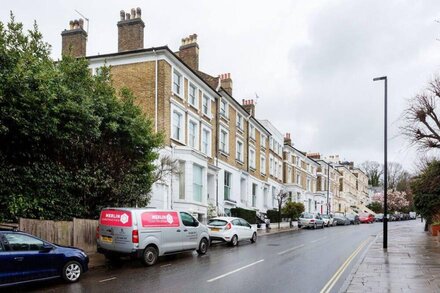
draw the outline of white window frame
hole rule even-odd
[[[256,169],[256,152],[255,148],[251,147],[249,149],[249,166],[254,169]],[[252,154],[253,152],[253,156]]]
[[[274,160],[272,156],[273,155],[270,155],[269,160],[269,174],[272,175],[273,175],[274,169]]]
[[[171,109],[171,138],[176,141],[181,142],[179,143],[185,144],[185,112],[176,107],[172,106]],[[181,127],[180,138],[178,138],[174,137],[174,113],[178,113],[181,117],[182,119],[180,127]]]
[[[220,112],[219,114],[224,117],[227,118],[229,117],[229,104],[226,100],[225,98],[221,98],[220,101]],[[222,108],[223,104],[225,108],[223,112]]]
[[[220,127],[219,148],[219,150],[224,153],[227,154],[229,154],[229,132],[226,128],[222,127]],[[222,149],[222,132],[226,133],[225,149]]]
[[[266,173],[266,159],[265,155],[260,155],[260,168],[261,174],[265,175]]]
[[[172,81],[172,90],[174,94],[180,97],[182,96],[183,88],[183,74],[178,71],[178,70],[174,68],[173,70]],[[175,75],[178,75],[180,78],[178,86],[179,88],[179,92],[175,91]]]
[[[202,113],[209,118],[211,118],[212,114],[211,113],[211,99],[207,94],[203,93],[202,96]],[[207,111],[205,114],[204,108],[205,110],[204,103],[206,99],[207,101]]]
[[[266,147],[266,135],[262,134],[261,134],[260,138],[261,136],[260,142],[260,146],[264,148]]]
[[[196,120],[192,118],[189,118],[188,121],[188,132],[187,145],[195,149],[199,150],[199,121]],[[191,144],[191,140],[190,135],[191,135],[190,131],[191,127],[191,124],[195,125],[195,130],[194,145]]]
[[[238,129],[242,130],[244,129],[243,124],[244,124],[243,121],[243,116],[237,112],[237,119],[236,117],[237,122],[236,124]],[[240,120],[240,124],[239,122]]]
[[[188,103],[192,106],[197,109],[199,108],[198,97],[199,90],[198,90],[197,86],[193,83],[189,81],[188,88]],[[194,103],[191,102],[191,88],[194,88]]]
[[[241,162],[244,162],[244,144],[242,140],[238,139],[236,141],[236,159]],[[239,144],[241,144],[240,152],[240,156],[238,156],[239,154],[238,152],[239,148]]]
[[[211,149],[212,133],[210,128],[202,126],[202,131],[201,133],[202,137],[201,146],[200,150],[206,155],[209,157],[211,157]],[[203,141],[205,130],[208,134],[207,149],[205,153],[204,146],[204,141]]]
[[[250,136],[254,141],[255,139],[255,126],[253,124],[249,124],[250,126]]]

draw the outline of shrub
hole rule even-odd
[[[232,208],[231,210],[231,214],[233,217],[237,217],[242,218],[249,222],[251,224],[255,224],[256,222],[256,211],[252,210],[245,209],[241,208]]]

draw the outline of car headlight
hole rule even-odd
[[[85,253],[86,252],[81,251],[80,250],[80,255],[86,258],[89,256]]]

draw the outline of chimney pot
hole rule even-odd
[[[62,39],[62,56],[69,55],[73,57],[83,57],[86,55],[86,51],[87,33],[83,30],[84,21],[83,19],[75,20],[69,20],[69,29],[65,30],[61,33]]]
[[[138,8],[132,8],[129,13],[122,10],[120,12],[120,20],[117,24],[118,28],[118,52],[128,51],[133,50],[142,49],[144,46],[144,29],[145,25],[141,18],[141,10],[138,6]]]
[[[195,33],[183,38],[182,39],[181,45],[179,49],[178,55],[182,60],[185,64],[186,64],[192,69],[196,71],[200,70],[199,69],[199,47],[197,43],[197,33],[196,35]]]

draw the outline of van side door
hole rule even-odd
[[[189,214],[185,212],[180,212],[180,214],[183,226],[182,242],[183,250],[195,249],[198,248],[198,240],[199,236],[198,233],[199,233],[198,229],[199,223],[194,217]]]

